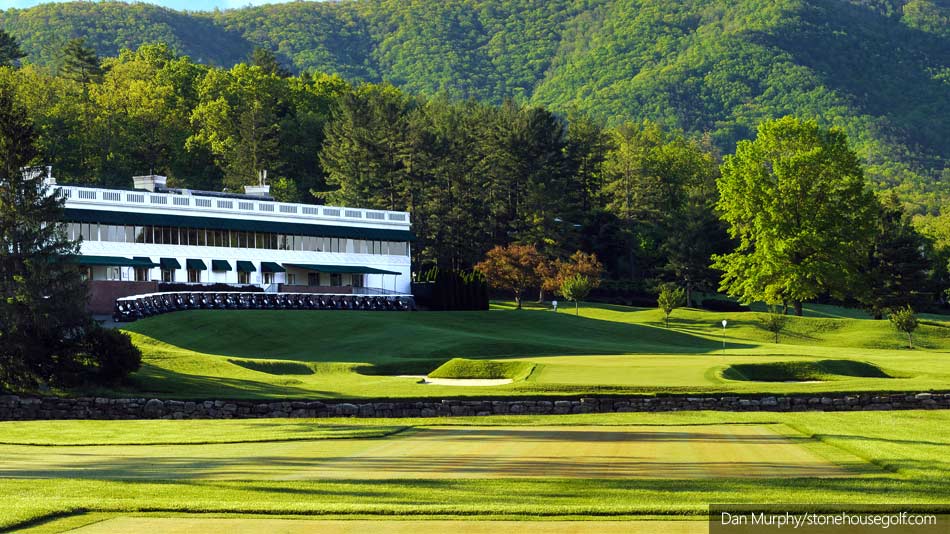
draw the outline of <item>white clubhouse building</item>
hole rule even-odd
[[[410,294],[410,244],[413,239],[408,212],[400,212],[277,202],[268,196],[268,186],[247,187],[243,195],[167,188],[164,176],[134,177],[134,190],[124,190],[55,185],[65,199],[65,217],[71,239],[82,238],[80,264],[84,266],[94,294],[106,287],[113,287],[108,299],[135,294],[143,283],[162,283],[257,285],[270,292]],[[129,290],[115,290],[126,284]]]

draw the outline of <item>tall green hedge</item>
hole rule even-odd
[[[420,282],[414,285],[413,290],[417,304],[433,310],[449,311],[468,310],[487,310],[489,306],[488,285],[483,275],[476,271],[457,271],[442,269],[434,267],[422,275]]]

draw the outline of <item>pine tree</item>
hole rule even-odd
[[[917,232],[906,215],[896,195],[892,193],[884,196],[879,209],[877,231],[866,271],[867,286],[859,299],[876,319],[881,319],[887,310],[919,305],[933,295],[928,293],[928,276],[932,263],[926,252],[931,248],[929,242]]]
[[[67,384],[81,373],[87,361],[83,346],[86,334],[92,325],[91,318],[85,310],[86,288],[77,267],[67,260],[79,252],[77,243],[69,241],[62,223],[63,199],[51,193],[42,180],[42,170],[25,168],[37,155],[34,145],[36,135],[23,110],[15,104],[11,87],[0,87],[0,387],[30,388],[43,384]]]
[[[292,76],[292,72],[280,63],[275,53],[269,49],[262,47],[255,47],[249,59],[250,65],[260,67],[265,73],[269,74],[276,75],[282,78],[287,78]]]
[[[16,66],[19,60],[27,55],[20,48],[17,39],[2,29],[0,29],[0,67],[7,67]]]
[[[65,77],[80,82],[84,87],[90,83],[101,81],[103,70],[98,56],[94,49],[86,43],[85,38],[76,38],[69,40],[63,50],[64,58],[62,73]]]

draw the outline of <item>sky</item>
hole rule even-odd
[[[216,7],[220,9],[225,9],[245,7],[252,5],[261,5],[265,4],[285,2],[289,0],[151,0],[143,3],[149,3],[159,5],[178,10],[205,11],[214,9]],[[44,3],[51,3],[50,0],[0,0],[0,9],[13,8],[25,8]]]

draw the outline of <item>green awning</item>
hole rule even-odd
[[[152,261],[151,257],[133,257],[133,260],[141,262],[141,266],[140,264],[139,267],[159,267],[159,264]]]
[[[66,208],[63,221],[77,223],[96,223],[114,225],[128,225],[159,226],[264,232],[295,235],[393,241],[415,241],[415,236],[410,230],[402,230],[285,222],[265,221],[236,217],[205,217],[120,211],[93,210]]]
[[[181,265],[176,258],[160,258],[160,265],[163,270],[172,270],[181,269]]]
[[[155,264],[148,258],[135,258],[108,256],[91,256],[83,255],[75,258],[76,262],[81,265],[92,266],[120,266],[143,267],[151,267]]]
[[[319,265],[313,264],[285,264],[285,266],[295,268],[311,271],[325,273],[341,273],[364,274],[378,274],[399,275],[402,273],[398,272],[385,270],[362,266]]]
[[[252,262],[248,261],[243,261],[239,260],[235,263],[237,263],[237,272],[256,272],[256,269]]]
[[[212,260],[212,271],[230,271],[232,270],[231,266],[229,262],[225,260]]]
[[[189,270],[207,270],[205,263],[200,259],[186,259],[186,268]]]
[[[269,273],[284,272],[287,270],[277,263],[273,262],[261,262],[261,271],[264,273]]]

